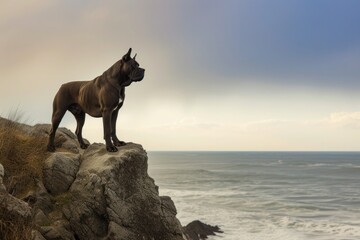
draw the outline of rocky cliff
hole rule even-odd
[[[0,161],[4,166],[0,165],[0,230],[5,229],[7,223],[21,220],[23,226],[29,226],[24,231],[31,234],[31,238],[39,240],[47,239],[88,240],[92,239],[151,240],[183,240],[182,229],[180,223],[176,216],[176,208],[170,197],[164,196],[159,196],[158,188],[147,172],[147,154],[141,145],[130,143],[120,148],[118,153],[107,153],[103,144],[93,144],[85,151],[79,148],[75,135],[69,130],[63,128],[58,130],[56,138],[57,152],[50,154],[46,153],[41,161],[41,176],[33,176],[33,184],[18,194],[18,199],[8,192],[11,185],[7,174],[7,167],[9,160],[7,155],[0,155]],[[17,134],[46,138],[50,125],[36,125],[32,127],[25,125],[12,125],[16,130]],[[6,126],[8,120],[0,119],[0,127]],[[7,180],[8,184],[3,184],[3,179]],[[15,186],[12,192],[16,192]],[[7,238],[3,233],[2,237]]]

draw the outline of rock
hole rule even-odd
[[[180,222],[176,219],[176,209],[170,198],[160,198],[153,180],[147,175],[147,157],[146,153],[140,145],[130,143],[125,146],[120,148],[118,153],[108,153],[103,144],[93,144],[84,152],[83,159],[76,178],[69,191],[72,199],[63,209],[63,213],[70,222],[71,227],[79,239],[97,239],[105,237],[112,239],[122,239],[133,240],[142,239],[183,240],[182,235]]]
[[[39,228],[42,235],[47,240],[75,240],[75,239],[74,235],[62,226],[47,226]]]
[[[60,147],[64,148],[69,151],[73,153],[78,153],[80,152],[79,143],[78,143],[76,135],[69,130],[70,129],[63,128],[59,128],[56,133],[55,143],[56,147]]]
[[[49,219],[44,213],[41,209],[37,209],[35,213],[34,212],[33,221],[36,225],[43,226],[48,225],[50,224],[50,220]]]
[[[173,225],[174,226],[175,226],[179,224],[179,220],[176,217],[177,211],[174,203],[170,197],[168,196],[162,196],[160,197],[161,201],[161,208],[163,215],[164,218],[166,219],[165,224],[167,224],[166,228],[171,229]]]
[[[31,233],[32,240],[46,240],[39,231],[35,230],[34,229]]]
[[[177,212],[174,204],[170,197],[159,196],[158,188],[147,172],[147,154],[141,145],[130,143],[122,147],[115,153],[108,153],[104,144],[92,144],[85,150],[80,148],[75,135],[69,129],[61,128],[57,131],[55,142],[57,151],[44,160],[43,175],[35,178],[35,185],[29,184],[28,192],[22,197],[25,201],[16,198],[8,193],[2,183],[4,171],[0,163],[0,213],[15,219],[21,219],[19,227],[26,226],[33,239],[40,240],[46,239],[83,240],[95,239],[128,240],[183,240],[181,224],[176,217]],[[40,124],[33,126],[16,123],[0,118],[0,128],[15,124],[19,135],[39,137],[41,145],[48,136],[51,126],[47,124]]]
[[[3,183],[3,178],[5,173],[4,172],[4,168],[2,164],[0,164],[0,191],[6,191],[6,188],[4,184]]]
[[[7,192],[5,187],[3,184],[4,169],[2,165],[0,163],[0,214],[1,214],[7,218],[12,219],[30,219],[31,217],[31,209],[27,203],[11,195]]]
[[[48,214],[53,211],[54,207],[54,205],[50,195],[47,191],[43,184],[43,182],[37,179],[35,179],[36,185],[36,191],[35,196],[36,200],[34,205],[33,203],[33,208],[35,212],[37,209],[41,209],[45,214]]]
[[[57,148],[62,148],[70,152],[75,153],[79,153],[81,150],[78,143],[76,135],[68,129],[66,128],[58,128],[55,139],[55,144]],[[26,130],[27,134],[34,136],[44,136],[48,137],[51,127],[51,125],[47,124],[37,124],[33,127],[25,125],[22,127]],[[84,141],[85,143],[89,144],[89,143],[85,138]]]
[[[56,195],[57,194],[63,193],[67,191],[75,179],[78,170],[80,165],[80,154],[66,153],[60,153],[54,152],[56,153],[51,154],[49,158],[46,159],[44,165],[43,169],[44,179],[44,184],[47,190],[51,193]]]
[[[4,176],[4,168],[2,164],[0,164],[0,177],[1,181]]]
[[[0,239],[15,239],[16,235],[21,234],[24,238],[30,237],[31,231],[31,207],[25,202],[9,194],[6,190],[6,188],[3,183],[4,169],[0,163],[1,168],[0,185]]]
[[[27,203],[9,194],[6,190],[2,189],[1,191],[0,189],[0,213],[10,219],[19,219],[30,220],[31,216],[31,209]]]
[[[76,135],[68,129],[66,128],[58,128],[57,132],[56,133],[55,143],[56,147],[60,147],[65,149],[73,153],[78,153],[83,151],[80,147]],[[89,141],[87,139],[83,139],[85,143],[90,145]]]
[[[207,239],[208,236],[213,235],[217,235],[214,233],[222,233],[222,232],[218,226],[211,226],[201,222],[202,221],[196,220],[187,225],[186,227],[183,227],[183,231],[185,236],[187,240],[198,240]]]

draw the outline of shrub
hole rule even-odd
[[[9,119],[4,119],[0,117],[0,162],[4,167],[5,171],[5,175],[3,179],[4,184],[8,192],[18,198],[22,198],[31,190],[35,189],[35,178],[42,180],[42,168],[44,159],[48,156],[46,149],[47,136],[35,136],[25,131],[25,125],[19,123],[22,118],[22,114],[17,110],[9,114]],[[24,240],[31,239],[31,222],[27,219],[8,215],[0,207],[0,239],[7,240]]]
[[[4,214],[1,208],[0,211],[0,239],[5,240],[28,240],[32,239],[31,234],[32,229],[30,225],[29,221],[22,218],[16,218],[10,217]]]
[[[8,120],[0,126],[0,163],[4,166],[5,172],[4,183],[10,193],[17,197],[22,197],[29,189],[33,189],[35,186],[34,178],[42,179],[42,166],[44,160],[48,154],[46,150],[46,136],[35,136],[28,134],[22,130],[22,125],[16,122]]]

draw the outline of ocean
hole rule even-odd
[[[149,152],[149,175],[155,179],[155,183],[159,186],[160,195],[170,196],[174,201],[178,211],[177,216],[183,226],[196,219],[211,225],[219,225],[224,232],[215,237],[210,237],[211,240],[360,240],[360,152]]]

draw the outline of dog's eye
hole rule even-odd
[[[135,68],[139,67],[139,64],[136,62],[135,61],[132,65],[133,68]]]

